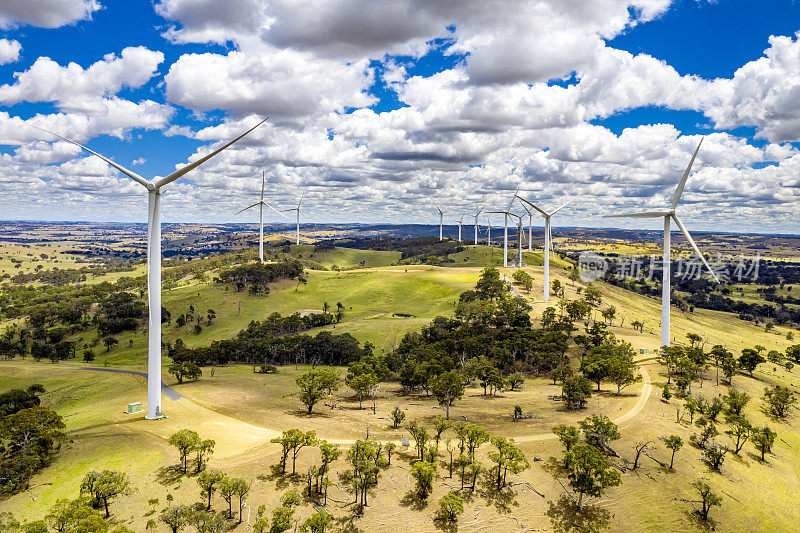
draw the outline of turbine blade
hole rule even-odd
[[[38,126],[32,126],[35,128],[45,132],[77,146],[101,159],[127,176],[144,186],[147,187],[150,182],[138,174],[120,165],[100,154],[72,140]]]
[[[581,196],[583,194],[581,191],[581,193],[573,197],[566,202],[562,205],[550,213],[551,215],[556,213],[561,210],[568,205]]]
[[[703,255],[688,231],[681,222],[677,216],[673,214],[671,219],[673,219],[696,253],[698,255],[717,283],[720,283],[720,281],[716,274],[710,266]]]
[[[302,194],[299,202],[297,207],[298,211],[301,205],[303,200],[306,193],[304,191]]]
[[[667,211],[658,211],[656,212],[642,212],[628,213],[607,215],[603,215],[604,218],[655,218],[667,216],[671,216],[673,212]]]
[[[698,152],[703,141],[702,137],[680,181],[674,194],[672,204],[672,210],[675,209],[679,201],[683,191],[689,174]]]
[[[257,128],[267,120],[268,120],[268,117],[260,121],[254,126],[237,137],[211,153],[194,162],[189,164],[167,176],[161,178],[155,182],[156,187],[160,188],[176,180],[207,161],[239,140]]]
[[[515,196],[521,201],[530,206],[544,216],[547,216],[547,213],[529,201],[517,195]]]
[[[269,208],[271,209],[282,217],[288,220],[290,219],[280,211],[268,203],[266,202],[261,202]]]
[[[251,205],[242,209],[236,213],[235,214],[234,216],[253,207],[257,206],[261,203],[259,202]]]

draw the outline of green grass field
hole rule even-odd
[[[63,415],[70,438],[57,461],[34,478],[32,491],[0,501],[0,509],[27,519],[40,518],[58,497],[77,497],[81,478],[90,469],[115,468],[129,472],[137,491],[111,507],[117,522],[141,532],[152,515],[147,499],[158,498],[163,509],[168,492],[184,503],[197,501],[199,487],[192,476],[180,479],[171,469],[177,458],[165,437],[181,427],[192,427],[219,443],[210,466],[255,482],[249,501],[254,511],[262,503],[272,510],[285,486],[269,472],[277,460],[278,447],[267,442],[276,431],[294,427],[316,430],[319,437],[346,442],[369,434],[394,439],[407,433],[388,429],[388,413],[396,403],[406,409],[409,417],[429,420],[441,412],[429,397],[401,394],[396,383],[383,384],[376,414],[361,408],[346,386],[337,393],[339,409],[319,408],[311,418],[301,412],[293,380],[303,368],[283,367],[277,375],[255,375],[250,367],[238,365],[217,368],[213,378],[206,373],[201,381],[176,386],[186,400],[164,402],[167,420],[155,422],[122,413],[129,402],[145,400],[144,378],[80,370],[81,362],[37,363],[30,360],[0,361],[0,391],[42,382],[47,391],[42,401]],[[180,337],[193,347],[234,335],[249,323],[275,312],[285,314],[322,309],[323,302],[345,305],[345,319],[330,330],[349,333],[388,352],[406,332],[420,329],[438,315],[450,315],[459,292],[473,287],[482,267],[490,261],[489,248],[469,246],[455,265],[386,267],[387,255],[367,260],[362,252],[335,250],[331,258],[380,263],[375,267],[341,271],[309,271],[307,285],[281,281],[264,297],[235,292],[234,288],[194,280],[164,293],[164,304],[172,313],[173,325],[163,327],[166,342]],[[765,386],[778,383],[798,391],[797,373],[767,362],[753,376],[737,375],[733,384],[753,397],[744,412],[753,425],[769,424],[780,437],[766,463],[761,462],[749,443],[738,457],[728,454],[721,474],[711,473],[700,460],[700,451],[687,443],[676,455],[675,472],[668,472],[647,457],[639,470],[622,474],[623,484],[595,502],[612,513],[609,531],[694,531],[700,529],[684,499],[694,499],[689,483],[703,476],[723,498],[722,508],[714,510],[717,531],[793,531],[800,518],[796,500],[800,485],[800,417],[794,408],[788,421],[773,421],[762,411],[760,398]],[[663,403],[659,392],[666,380],[664,369],[650,358],[643,366],[653,387],[635,384],[618,398],[607,383],[581,413],[564,411],[548,397],[559,392],[546,378],[528,379],[522,392],[504,392],[497,398],[485,398],[474,387],[453,407],[453,414],[485,425],[497,434],[516,437],[533,466],[514,479],[525,483],[514,487],[505,501],[494,500],[480,492],[468,497],[458,531],[550,530],[546,502],[556,500],[564,491],[544,467],[549,457],[561,455],[561,445],[550,436],[550,426],[602,412],[620,418],[621,439],[611,444],[626,459],[632,460],[634,443],[653,440],[651,456],[662,461],[670,458],[659,438],[676,433],[686,441],[698,429],[676,421],[677,398]],[[427,507],[418,508],[402,503],[413,482],[409,475],[410,457],[399,449],[362,518],[340,522],[337,528],[347,531],[373,531],[394,527],[414,531],[436,531],[431,518],[438,498],[459,486],[442,465]],[[790,343],[782,326],[769,333],[728,313],[698,310],[693,313],[672,310],[672,335],[682,343],[689,332],[699,333],[710,345],[723,344],[736,353],[757,344],[783,351]],[[655,350],[659,343],[660,301],[597,282],[603,301],[598,310],[613,304],[618,312],[610,331],[639,349]],[[93,365],[145,369],[146,332],[120,334],[120,343],[107,354],[101,344]],[[209,307],[217,312],[215,323],[197,335],[174,327],[174,319],[191,305],[203,316]],[[534,320],[550,304],[541,303],[542,279],[541,254],[532,253],[527,270],[534,278],[533,291],[520,293],[532,303]],[[328,509],[338,517],[352,516],[351,496],[332,486]],[[726,393],[728,387],[715,385],[715,369],[711,367],[692,391],[707,398]],[[551,262],[551,276],[565,284],[567,299],[578,298],[582,282],[570,282],[566,272]],[[509,415],[515,404],[541,418],[513,423]],[[317,460],[317,452],[303,451],[297,462],[301,473]],[[334,462],[333,480],[346,468],[345,460]],[[642,334],[630,328],[634,318],[646,322]],[[297,509],[301,519],[314,512],[310,504]],[[484,464],[490,464],[487,445],[479,454]],[[227,508],[215,495],[214,508]],[[393,313],[410,314],[412,318],[394,318]],[[492,252],[499,262],[502,249]],[[84,342],[95,335],[83,332]],[[724,432],[717,441],[729,441]]]

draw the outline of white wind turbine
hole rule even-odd
[[[437,206],[435,206],[437,210],[439,213],[440,224],[439,225],[439,240],[442,241],[443,239],[443,213],[441,209]]]
[[[464,215],[462,215],[458,222],[458,242],[461,243],[462,241],[462,227]]]
[[[299,245],[300,243],[300,221],[301,205],[305,195],[303,192],[297,206],[293,208],[285,209],[283,212],[296,211],[296,244]]]
[[[255,206],[259,206],[259,259],[262,263],[264,260],[264,256],[263,252],[264,248],[263,215],[263,207],[266,206],[274,211],[284,218],[288,218],[286,216],[268,203],[264,201],[265,177],[265,172],[262,170],[262,184],[260,201],[249,206],[237,212],[236,215],[237,215]]]
[[[551,212],[546,212],[529,201],[515,194],[516,198],[528,205],[540,213],[545,219],[543,255],[543,302],[549,302],[549,265],[550,255],[554,254],[551,229],[551,217],[571,203],[583,193],[575,196]]]
[[[623,214],[605,215],[609,217],[658,218],[664,217],[664,226],[662,280],[662,312],[661,335],[661,346],[670,346],[670,314],[671,292],[671,247],[670,220],[674,220],[676,224],[699,257],[719,284],[719,279],[702,254],[695,242],[678,217],[675,211],[685,186],[688,177],[697,154],[702,143],[701,139],[681,179],[673,196],[671,207],[664,211],[628,213]]]
[[[491,230],[492,228],[490,220],[487,213],[487,246],[491,246],[492,245],[491,236]]]
[[[474,216],[475,220],[474,229],[474,244],[478,246],[478,230],[479,224],[478,222],[479,216],[483,210],[484,206],[481,206]]]
[[[503,266],[507,267],[508,265],[508,216],[518,216],[510,213],[510,209],[516,196],[515,194],[511,199],[505,210],[490,211],[490,213],[504,214],[504,235],[503,258]]]
[[[149,318],[148,337],[148,392],[147,419],[157,419],[163,417],[161,406],[161,196],[163,188],[207,161],[245,136],[265,122],[266,118],[247,131],[205,156],[164,177],[149,180],[78,143],[60,135],[37,127],[39,129],[77,146],[96,156],[146,188],[148,192],[148,222],[147,275]]]
[[[523,202],[521,205],[526,212],[529,218],[528,244],[528,251],[531,252],[532,250],[532,218],[533,214]],[[517,196],[516,192],[514,196]]]

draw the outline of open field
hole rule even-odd
[[[41,382],[47,390],[42,402],[63,415],[70,437],[57,461],[34,478],[31,491],[0,501],[0,511],[13,511],[18,518],[37,519],[60,497],[77,497],[82,476],[91,469],[114,468],[128,472],[137,491],[111,506],[116,522],[142,532],[148,519],[157,515],[147,500],[159,498],[158,510],[166,506],[167,493],[184,502],[197,502],[199,490],[194,474],[183,476],[176,472],[177,454],[165,442],[170,433],[187,426],[218,443],[209,466],[254,482],[243,524],[232,531],[245,531],[249,510],[252,524],[257,506],[277,507],[280,494],[289,487],[303,488],[303,479],[274,475],[280,449],[268,440],[286,428],[314,429],[319,436],[346,448],[353,440],[368,435],[395,442],[409,432],[391,429],[387,417],[396,403],[408,417],[429,422],[443,412],[432,398],[420,394],[404,395],[397,383],[382,383],[374,414],[367,399],[360,410],[354,393],[344,385],[334,394],[336,409],[319,404],[310,417],[301,408],[294,380],[305,368],[281,367],[277,374],[255,374],[249,366],[230,364],[205,373],[200,381],[175,385],[171,375],[164,378],[186,397],[177,401],[163,400],[168,419],[155,422],[122,413],[127,403],[145,398],[145,379],[134,376],[82,370],[78,361],[58,362],[0,361],[0,390]],[[557,423],[574,423],[594,413],[606,414],[619,423],[622,438],[611,445],[627,460],[632,460],[634,443],[653,440],[652,457],[664,461],[670,457],[659,438],[679,434],[687,444],[676,456],[676,472],[667,471],[645,456],[640,470],[623,474],[623,485],[608,491],[598,504],[612,513],[609,531],[698,531],[685,500],[694,497],[689,483],[702,476],[723,496],[723,509],[715,511],[717,531],[790,531],[800,518],[794,499],[800,488],[800,417],[795,410],[786,422],[775,422],[762,411],[760,397],[766,384],[780,383],[798,391],[797,375],[771,363],[761,365],[753,378],[739,374],[733,384],[753,397],[744,412],[754,425],[769,424],[780,436],[765,464],[747,444],[739,457],[729,454],[720,474],[711,473],[700,460],[700,451],[687,443],[696,430],[686,420],[676,423],[677,398],[665,403],[659,397],[667,376],[653,355],[659,344],[660,301],[597,282],[603,297],[598,310],[612,304],[618,312],[610,331],[649,353],[641,355],[644,381],[628,387],[618,397],[607,383],[580,412],[568,411],[550,397],[561,393],[547,378],[528,378],[522,390],[484,397],[480,387],[469,387],[450,415],[483,425],[494,434],[514,437],[532,465],[512,480],[521,481],[501,497],[483,488],[465,496],[465,512],[456,528],[463,532],[551,530],[547,509],[564,492],[547,467],[549,458],[560,455],[562,448],[550,430]],[[337,249],[325,260],[379,265],[344,271],[307,271],[307,285],[286,281],[273,285],[268,296],[253,296],[226,286],[191,279],[164,294],[164,304],[172,313],[173,325],[164,327],[164,341],[182,338],[191,346],[204,346],[213,340],[233,336],[249,323],[277,312],[284,314],[321,309],[323,302],[345,305],[345,319],[329,328],[375,344],[379,352],[391,350],[406,332],[418,330],[438,315],[450,315],[459,293],[473,287],[483,266],[501,261],[502,250],[470,246],[443,266],[385,266],[392,257],[368,251]],[[353,517],[352,498],[338,477],[347,467],[342,458],[333,464],[328,509],[339,519],[336,530],[368,532],[396,526],[411,531],[436,531],[432,518],[439,497],[460,487],[456,478],[448,478],[444,443],[432,496],[421,507],[407,496],[414,482],[409,473],[414,454],[412,450],[397,449],[362,517]],[[782,351],[790,344],[783,326],[769,333],[730,314],[697,309],[692,313],[672,310],[673,337],[680,343],[690,331],[701,334],[709,346],[721,343],[736,353],[755,344]],[[108,353],[99,345],[95,365],[145,370],[146,333],[141,331],[119,335],[120,344]],[[524,255],[535,284],[531,292],[519,291],[533,305],[532,318],[558,302],[542,303],[541,252]],[[213,307],[218,317],[198,335],[174,326],[174,318],[193,305],[199,315]],[[584,283],[570,281],[560,261],[551,261],[551,279],[561,280],[568,299],[578,298]],[[692,388],[707,399],[727,391],[727,386],[714,386],[715,370],[712,366]],[[301,473],[318,460],[317,450],[302,450],[296,468]],[[533,418],[513,422],[511,415],[516,404]],[[296,510],[301,521],[314,511],[309,503]],[[643,334],[629,327],[633,318],[646,322]],[[492,464],[485,444],[477,455],[484,464]],[[212,506],[221,510],[227,505],[215,494]],[[410,314],[412,318],[395,318],[394,313]],[[509,279],[514,268],[500,270]],[[314,253],[301,245],[299,254]],[[745,287],[748,297],[759,296]],[[455,438],[451,429],[443,438]]]

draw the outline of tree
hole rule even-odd
[[[562,397],[569,409],[580,409],[585,407],[587,399],[591,396],[592,390],[590,381],[584,376],[576,374],[564,379],[562,386]]]
[[[433,483],[436,473],[436,464],[425,461],[418,461],[413,465],[411,475],[416,479],[416,491],[418,496],[422,499],[426,499],[432,489]]]
[[[521,387],[524,383],[525,379],[521,372],[514,372],[507,377],[505,381],[507,386],[509,390],[514,391]]]
[[[196,464],[197,468],[196,472],[200,472],[203,468],[203,457],[206,456],[207,457],[214,453],[215,441],[211,439],[205,439],[200,442],[195,446],[196,456]]]
[[[777,435],[776,432],[772,431],[768,426],[761,428],[754,428],[751,436],[754,446],[761,454],[761,460],[765,462],[765,454],[771,451],[771,448]]]
[[[324,533],[327,528],[333,524],[334,516],[323,509],[321,509],[310,516],[302,525],[300,529],[301,532],[318,533]]]
[[[670,463],[669,470],[673,470],[674,457],[677,451],[681,449],[683,445],[683,442],[680,436],[675,435],[671,435],[663,440],[666,447],[672,451]]]
[[[228,513],[228,519],[232,519],[233,517],[232,507],[235,491],[233,482],[235,478],[231,478],[224,474],[219,484],[219,493],[229,506]]]
[[[737,373],[739,366],[739,362],[734,358],[733,354],[730,354],[721,360],[721,366],[724,375],[729,385],[733,385],[732,380],[733,376]]]
[[[430,384],[431,392],[441,406],[445,407],[446,413],[446,419],[449,420],[449,410],[454,401],[461,398],[464,392],[464,381],[462,376],[457,371],[453,370],[431,379]]]
[[[729,414],[740,416],[742,411],[749,401],[750,397],[745,391],[739,392],[732,388],[730,388],[727,394],[722,398],[726,405],[726,409]]]
[[[60,498],[44,517],[46,525],[44,529],[44,533],[48,532],[47,525],[58,532],[92,532],[107,531],[108,524],[101,516],[99,512],[88,505],[83,499],[70,500]],[[3,531],[15,532],[20,531],[29,532],[28,526],[23,529],[3,529]]]
[[[187,458],[190,453],[195,450],[201,441],[197,432],[187,429],[182,429],[170,436],[168,440],[169,444],[177,448],[179,453],[181,467],[184,473],[187,473]]]
[[[223,473],[213,470],[204,470],[197,478],[197,482],[201,488],[201,497],[207,497],[207,501],[206,510],[210,510],[211,506],[211,501],[213,493],[217,490],[217,486],[220,484],[224,477]]]
[[[430,438],[427,428],[423,424],[416,420],[414,420],[407,424],[407,429],[415,441],[418,458],[422,461],[424,458],[424,451],[427,443]]]
[[[173,533],[177,533],[188,524],[191,511],[190,507],[184,504],[178,504],[178,505],[168,507],[162,511],[159,516],[159,520],[166,524]]]
[[[728,448],[715,444],[711,444],[710,446],[706,446],[703,453],[703,458],[710,467],[715,471],[720,472],[725,456],[729,452]]]
[[[788,417],[788,410],[791,405],[797,402],[797,400],[793,393],[789,388],[777,385],[773,388],[766,388],[764,394],[763,399],[769,411],[774,417],[782,419]]]
[[[570,425],[561,424],[552,428],[553,433],[557,436],[566,449],[566,451],[569,451],[573,445],[577,444],[579,440],[579,433],[577,428]]]
[[[742,354],[738,360],[740,367],[748,372],[752,378],[753,372],[759,364],[766,362],[766,359],[755,349],[746,348],[742,350]]]
[[[118,496],[131,494],[134,490],[131,486],[130,478],[126,473],[112,470],[104,470],[100,472],[94,471],[87,473],[82,482],[80,490],[81,494],[87,494],[91,496],[93,507],[98,508],[102,505],[105,511],[105,518],[110,517],[109,507],[109,503]]]
[[[499,271],[495,268],[491,267],[486,267],[481,273],[478,281],[476,284],[476,292],[484,299],[493,301],[509,290],[502,278]]]
[[[439,508],[434,519],[449,523],[453,523],[457,521],[459,516],[464,512],[463,502],[462,498],[452,493],[448,493],[439,500]]]
[[[311,430],[304,433],[294,428],[293,430],[285,431],[283,435],[288,435],[289,445],[292,455],[292,475],[295,475],[296,471],[296,457],[301,449],[308,446],[314,446],[318,442],[316,438],[315,431]]]
[[[212,309],[208,309],[207,312],[207,325],[211,325],[213,321],[216,317],[216,312]]]
[[[435,442],[436,449],[438,450],[441,436],[444,432],[452,426],[452,423],[447,418],[443,418],[440,416],[436,416],[433,421],[433,432],[434,430],[433,438]]]
[[[525,271],[520,269],[514,272],[512,276],[515,282],[519,285],[523,287],[526,292],[531,292],[533,283],[533,278],[530,274]]]
[[[529,468],[530,464],[521,451],[515,445],[513,440],[503,437],[492,437],[491,441],[498,451],[489,453],[490,459],[497,464],[496,471],[496,488],[499,490],[506,485],[506,475],[509,470],[515,474]]]
[[[609,307],[601,311],[601,315],[603,318],[604,322],[613,324],[613,321],[616,315],[616,308],[613,306],[609,306]]]
[[[632,470],[636,470],[638,467],[638,463],[640,456],[653,442],[651,441],[646,441],[642,442],[637,442],[634,446],[635,454],[635,458]]]
[[[106,351],[109,352],[111,348],[115,345],[119,343],[119,341],[115,338],[110,336],[105,338],[104,337],[103,342],[106,348]]]
[[[563,464],[566,476],[572,489],[578,493],[577,507],[582,510],[584,496],[600,497],[606,488],[616,486],[621,483],[621,477],[608,462],[600,451],[594,447],[587,444],[578,444],[565,452]]]
[[[562,289],[562,285],[560,280],[558,279],[554,279],[551,283],[551,287],[552,293],[556,296],[560,296]]]
[[[711,487],[701,479],[692,483],[692,487],[696,489],[701,499],[697,503],[701,503],[701,509],[695,509],[695,513],[698,518],[704,522],[708,522],[710,510],[715,506],[721,506],[722,497],[712,492]]]
[[[314,369],[296,378],[296,383],[300,389],[300,397],[301,401],[307,408],[307,413],[310,415],[315,404],[338,385],[338,373],[334,378],[331,372],[325,372],[325,369]]]
[[[588,444],[591,444],[601,448],[607,448],[609,442],[619,439],[620,435],[617,425],[609,418],[605,415],[593,415],[579,422],[580,427]]]
[[[398,407],[400,406],[396,404],[393,409],[391,413],[392,423],[392,428],[397,429],[402,423],[406,416],[406,414]]]
[[[662,397],[664,401],[669,402],[669,401],[672,397],[673,396],[670,390],[669,386],[670,385],[664,384],[662,391]]]
[[[733,414],[727,416],[727,421],[730,425],[730,429],[726,430],[725,432],[731,439],[734,443],[734,448],[733,453],[737,455],[751,436],[752,426],[743,416]]]
[[[632,347],[627,343],[623,343],[613,356],[606,360],[605,367],[608,378],[617,386],[617,395],[620,395],[623,388],[640,380],[640,376],[636,375],[638,367],[634,360]]]
[[[584,289],[584,300],[592,306],[600,305],[602,301],[602,297],[601,292],[597,288],[592,285],[590,285]]]
[[[362,402],[364,395],[368,394],[371,388],[379,382],[378,378],[374,375],[370,373],[364,373],[356,376],[349,380],[348,385],[351,388],[356,392],[359,402],[359,409],[362,409]]]

